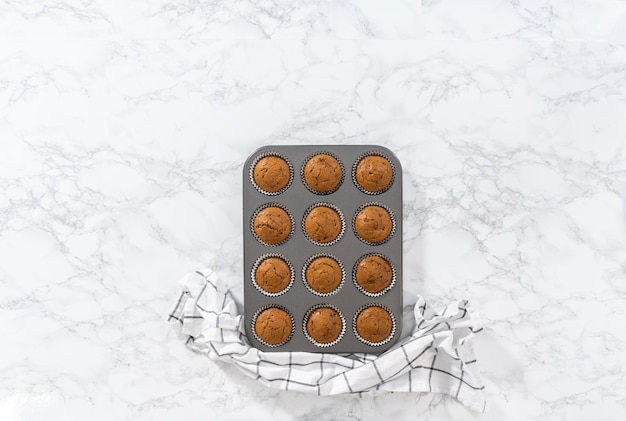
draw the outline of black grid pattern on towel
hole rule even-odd
[[[335,354],[292,352],[267,353],[252,347],[243,334],[242,318],[229,291],[224,288],[213,271],[206,269],[187,275],[181,282],[183,290],[167,320],[185,337],[187,345],[195,351],[208,351],[209,357],[235,364],[245,373],[269,386],[286,390],[314,393],[320,395],[369,392],[376,390],[415,392],[434,392],[450,394],[465,405],[479,412],[485,410],[484,388],[471,347],[466,347],[467,340],[482,329],[471,317],[467,301],[461,300],[428,321],[423,318],[425,303],[416,303],[416,327],[409,337],[399,341],[394,347],[380,355],[358,353],[346,354]]]

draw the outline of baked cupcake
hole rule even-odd
[[[314,291],[321,294],[326,294],[337,289],[340,285],[343,278],[343,272],[339,263],[333,258],[325,256],[320,256],[313,259],[307,266],[305,272],[305,280],[309,287]]]
[[[277,293],[284,290],[291,283],[292,275],[291,269],[287,263],[281,257],[267,257],[259,263],[255,271],[254,278],[257,285],[264,291],[270,293]]]
[[[308,160],[303,169],[303,175],[305,184],[312,190],[319,193],[327,194],[337,189],[343,178],[343,172],[342,167],[337,159],[330,155],[321,153],[314,156]]]
[[[266,192],[275,193],[285,188],[288,184],[291,178],[291,172],[289,164],[281,157],[273,155],[269,155],[258,160],[254,167],[253,174],[254,181],[260,189]]]
[[[344,328],[342,319],[339,313],[331,307],[320,307],[314,309],[309,313],[306,324],[306,330],[310,338],[315,342],[322,344],[328,344],[338,340]]]
[[[277,206],[269,206],[258,212],[253,221],[254,232],[260,240],[268,244],[273,245],[278,244],[286,240],[289,236],[292,229],[291,218],[285,210]]]
[[[377,343],[383,341],[389,337],[392,332],[393,326],[393,320],[389,312],[383,308],[378,306],[370,306],[363,310],[357,315],[356,322],[356,329],[358,336],[368,342]]]
[[[391,284],[393,277],[393,273],[391,265],[388,260],[377,255],[371,255],[360,260],[356,267],[355,274],[355,282],[365,291],[372,294],[380,293]]]
[[[368,205],[359,211],[355,218],[354,225],[357,235],[364,241],[370,243],[379,243],[385,241],[391,233],[394,225],[392,218],[388,210],[381,206],[377,205]]]
[[[293,329],[291,316],[284,310],[277,307],[270,307],[260,312],[256,318],[254,324],[255,332],[259,339],[271,345],[280,345],[289,339]]]
[[[370,155],[361,159],[357,165],[354,174],[356,181],[365,191],[373,193],[378,193],[383,191],[388,188],[393,178],[393,167],[387,158],[377,155]]]
[[[305,231],[309,238],[314,241],[321,244],[330,243],[339,237],[343,229],[343,223],[338,211],[329,206],[321,205],[313,208],[305,217],[304,226]]]

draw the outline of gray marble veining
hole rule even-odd
[[[0,1],[0,316],[0,420],[125,419],[131,420],[216,419],[329,420],[333,419],[518,420],[624,419],[626,415],[625,355],[626,330],[626,3],[622,1],[527,2],[492,0],[481,2],[442,1],[336,2],[195,2],[92,2],[51,0],[46,2]],[[490,408],[484,415],[473,414],[452,399],[434,395],[390,394],[374,398],[309,396],[267,389],[228,366],[214,363],[186,349],[164,323],[176,291],[176,280],[189,271],[208,264],[228,280],[236,298],[242,300],[241,227],[241,169],[246,156],[260,144],[377,143],[396,151],[404,167],[404,304],[421,294],[433,308],[457,298],[468,298],[488,327],[476,343]]]

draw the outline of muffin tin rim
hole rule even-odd
[[[401,324],[402,301],[401,288],[402,255],[400,229],[402,222],[402,178],[401,165],[395,153],[383,145],[373,144],[338,145],[317,145],[280,144],[260,146],[252,151],[246,161],[246,167],[261,154],[273,155],[267,152],[280,151],[295,168],[294,177],[298,178],[297,169],[302,169],[311,158],[321,153],[325,153],[335,157],[344,170],[342,180],[331,197],[309,189],[305,183],[293,182],[285,195],[273,200],[282,202],[286,206],[280,206],[290,217],[290,224],[295,219],[297,224],[302,222],[302,215],[311,204],[318,205],[325,200],[338,207],[338,214],[343,217],[347,226],[351,223],[349,219],[360,204],[367,200],[380,202],[368,203],[385,208],[392,219],[389,224],[396,227],[380,244],[380,248],[372,249],[355,232],[349,233],[346,225],[339,244],[327,250],[332,258],[344,266],[345,276],[351,275],[354,264],[371,255],[370,251],[381,251],[396,273],[394,285],[390,282],[388,294],[378,297],[370,297],[354,286],[345,287],[349,280],[343,278],[344,284],[334,290],[340,293],[322,299],[296,280],[289,293],[271,300],[250,285],[244,288],[246,309],[245,316],[248,320],[258,307],[273,303],[278,304],[300,323],[306,309],[323,302],[334,304],[347,321],[345,325],[347,333],[338,344],[329,349],[316,346],[294,325],[291,340],[277,348],[270,348],[255,339],[254,331],[248,333],[260,349],[273,351],[336,352],[382,352],[398,339],[397,331]],[[365,344],[350,332],[350,323],[356,309],[363,311],[365,302],[385,309],[395,322],[396,332],[389,339],[386,345],[378,345],[376,349]],[[363,191],[346,180],[351,175],[350,168],[369,155],[383,155],[393,168],[391,180],[386,189],[376,192]],[[317,248],[330,243],[316,243],[301,232],[302,224],[289,232],[288,242],[275,251],[284,253],[299,272],[305,261],[326,254],[317,252],[326,250]],[[259,241],[254,232],[245,230],[244,243],[244,264],[248,272],[259,257],[267,253],[271,244]],[[263,199],[253,182],[249,181],[249,175],[247,167],[244,171],[244,215],[252,215],[263,202],[273,199]],[[242,221],[247,229],[249,216]],[[374,195],[388,191],[378,199]],[[247,330],[252,327],[249,322],[245,324]],[[298,198],[307,199],[304,204]]]

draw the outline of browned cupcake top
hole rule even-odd
[[[291,271],[289,266],[282,258],[276,257],[267,257],[258,266],[255,273],[255,279],[258,286],[267,292],[274,293],[280,292],[288,286],[291,280]]]
[[[358,236],[366,242],[377,243],[385,240],[391,233],[393,226],[393,222],[389,213],[386,209],[381,206],[375,205],[371,205],[363,208],[357,215],[355,221],[355,228]]]
[[[328,243],[333,241],[340,235],[342,228],[342,221],[337,211],[327,206],[317,206],[310,211],[305,220],[305,230],[308,236],[315,241],[321,243]]]
[[[255,331],[258,337],[269,344],[276,345],[285,341],[290,335],[292,331],[292,325],[291,318],[287,312],[277,307],[271,307],[261,312],[257,317],[255,323]]]
[[[356,180],[361,187],[367,191],[372,192],[378,192],[388,187],[393,177],[393,168],[390,162],[384,157],[376,155],[371,155],[360,160],[355,171],[355,176]]]
[[[255,233],[262,241],[271,244],[277,244],[287,239],[291,231],[291,220],[287,212],[282,208],[275,206],[270,206],[260,211],[256,216],[253,223]]]
[[[312,190],[324,193],[332,191],[338,186],[341,181],[343,173],[341,165],[333,156],[326,154],[319,154],[312,157],[306,164],[304,168],[304,178],[306,183]]]
[[[357,266],[355,276],[357,284],[366,291],[370,293],[377,293],[382,291],[391,284],[393,274],[390,263],[385,259],[376,255],[363,258]]]
[[[343,276],[341,268],[338,262],[332,258],[324,256],[314,258],[307,267],[305,273],[306,280],[312,290],[322,293],[327,293],[336,289],[340,284]]]
[[[338,338],[342,331],[343,325],[340,315],[337,311],[330,307],[323,307],[313,310],[309,315],[306,326],[308,334],[317,342],[322,343],[329,343],[334,341]]]
[[[287,186],[291,176],[289,165],[283,158],[274,155],[261,158],[254,167],[253,176],[255,182],[262,190],[273,193],[277,192]]]
[[[385,309],[377,306],[372,306],[365,309],[357,316],[356,325],[356,329],[359,335],[365,340],[376,343],[382,341],[388,337],[392,330],[393,324],[391,316]]]

